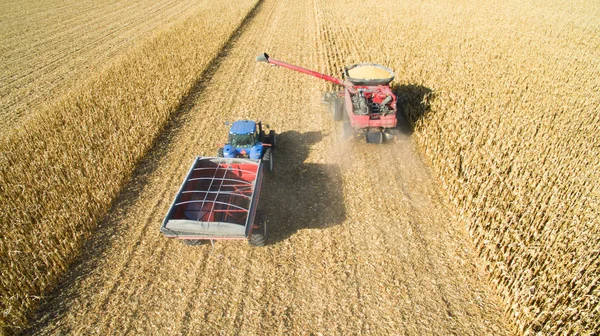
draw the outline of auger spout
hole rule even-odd
[[[271,58],[268,54],[264,53],[257,56],[256,59],[257,62],[264,62],[289,69],[306,74],[343,86],[349,89],[354,89],[354,85],[350,82],[321,73],[308,69],[281,61]]]

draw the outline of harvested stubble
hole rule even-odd
[[[499,291],[503,296],[520,332],[552,334],[589,333],[600,330],[600,209],[600,114],[600,34],[599,3],[586,1],[569,2],[547,1],[541,4],[530,1],[511,1],[499,3],[488,1],[465,2],[439,1],[415,4],[368,1],[341,5],[328,4],[325,13],[338,39],[349,50],[345,60],[336,67],[359,62],[375,62],[395,69],[400,106],[415,128],[415,139],[437,173],[449,196],[458,207]],[[347,20],[361,7],[370,9],[361,12],[359,20]]]
[[[77,254],[83,242],[108,209],[112,201],[132,172],[137,161],[146,152],[201,74],[216,56],[256,2],[249,0],[235,3],[205,1],[197,5],[211,10],[166,31],[125,57],[120,62],[93,78],[85,85],[45,108],[33,118],[13,130],[0,143],[0,223],[3,236],[0,242],[0,268],[2,272],[0,287],[0,328],[5,332],[16,331],[26,324],[27,315],[43,295],[54,286],[58,278]]]

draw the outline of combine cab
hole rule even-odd
[[[271,58],[265,52],[256,58],[257,61],[279,66],[310,75],[343,86],[344,91],[328,92],[322,97],[328,105],[334,120],[339,121],[344,120],[344,131],[364,135],[368,143],[381,143],[385,140],[393,140],[396,130],[397,118],[396,97],[393,93],[389,84],[394,78],[395,74],[391,69],[380,65],[369,63],[362,63],[349,66],[344,69],[344,80],[333,77]]]
[[[162,224],[160,230],[166,237],[179,239],[189,245],[198,245],[213,240],[248,240],[252,246],[264,246],[266,236],[266,223],[255,223],[258,200],[262,181],[262,162],[258,159],[230,158],[209,158],[197,157],[189,171]]]

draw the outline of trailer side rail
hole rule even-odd
[[[256,211],[256,205],[262,176],[260,160],[232,158],[207,158],[197,157],[182,184],[161,226],[161,231],[168,237],[208,237],[221,236],[225,239],[239,237],[243,238],[249,235]]]

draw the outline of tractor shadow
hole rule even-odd
[[[393,91],[397,98],[397,111],[399,112],[397,116],[398,120],[397,129],[402,133],[406,135],[410,135],[414,132],[415,126],[418,121],[426,117],[431,110],[431,104],[435,98],[435,94],[432,89],[426,87],[421,85],[408,84],[406,85],[398,85],[393,87]]]
[[[288,131],[277,135],[277,149],[274,155],[274,175],[266,178],[263,184],[259,205],[259,211],[263,220],[267,223],[268,233],[268,244],[275,244],[288,238],[301,229],[323,229],[342,223],[346,217],[342,186],[342,176],[340,166],[333,164],[305,163],[312,145],[322,140],[321,132],[312,132],[302,133],[294,131]]]

